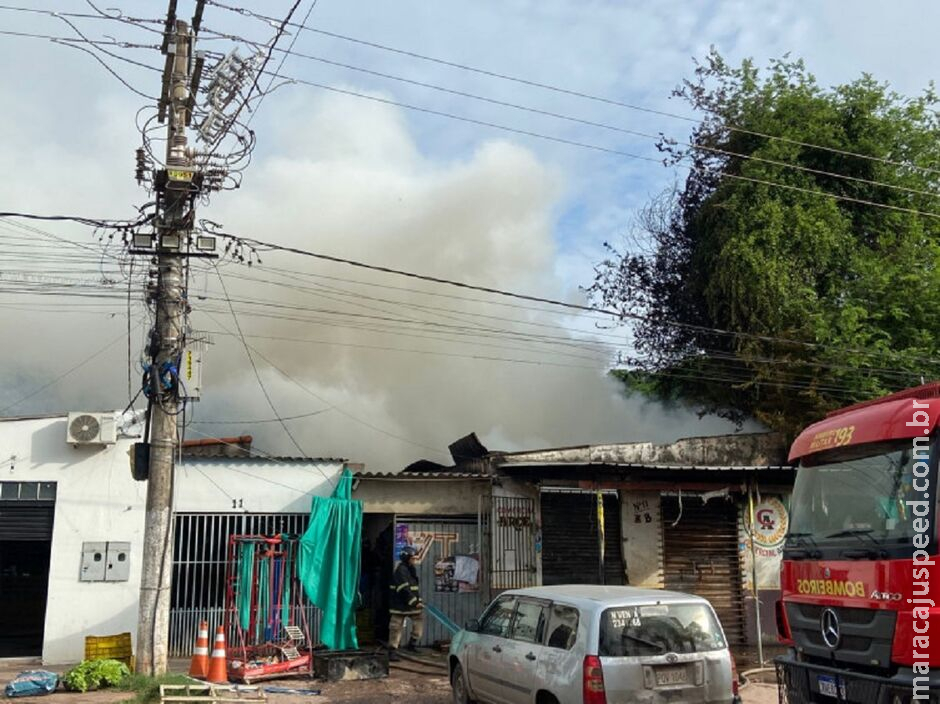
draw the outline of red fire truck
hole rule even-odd
[[[940,563],[938,554],[937,507],[938,457],[940,453],[940,381],[841,409],[803,431],[791,446],[790,461],[799,463],[791,504],[789,530],[784,549],[781,579],[782,599],[776,606],[780,640],[790,647],[776,662],[782,702],[789,704],[856,702],[864,704],[912,704],[920,701],[940,703]]]

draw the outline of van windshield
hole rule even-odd
[[[669,653],[681,654],[719,650],[727,647],[722,631],[711,609],[703,604],[657,604],[653,605],[610,608],[604,611],[601,618],[598,655],[612,657],[648,656]]]

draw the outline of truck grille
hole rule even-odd
[[[826,607],[818,605],[789,602],[786,606],[788,620],[797,650],[807,657],[831,663],[838,662],[869,668],[884,669],[890,666],[891,648],[895,630],[896,612],[886,610],[839,607]],[[837,616],[841,638],[836,648],[832,648],[824,641],[821,625],[821,618],[826,608],[831,608]]]
[[[835,699],[820,694],[817,675],[820,673],[805,664],[777,660],[776,665],[780,704],[814,704],[818,702],[856,704],[874,704],[882,702],[887,693],[877,681],[843,672],[838,675],[841,686],[837,687],[837,695]]]

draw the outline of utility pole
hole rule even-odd
[[[169,616],[173,563],[173,476],[178,445],[177,416],[180,403],[178,368],[184,342],[184,316],[187,312],[184,289],[182,245],[189,239],[192,225],[193,156],[187,146],[186,129],[192,111],[190,49],[192,35],[186,22],[175,20],[175,2],[171,2],[164,43],[167,59],[159,114],[167,121],[166,177],[161,176],[162,206],[156,221],[158,239],[155,257],[157,266],[156,323],[150,346],[151,359],[149,480],[147,488],[145,529],[139,606],[136,671],[148,675],[164,674],[167,668]]]

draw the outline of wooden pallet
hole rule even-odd
[[[267,698],[265,693],[257,687],[252,687],[194,683],[182,685],[160,685],[160,696],[161,704],[170,704],[175,703],[184,704],[188,702],[207,702],[224,704],[229,703],[267,702]]]

